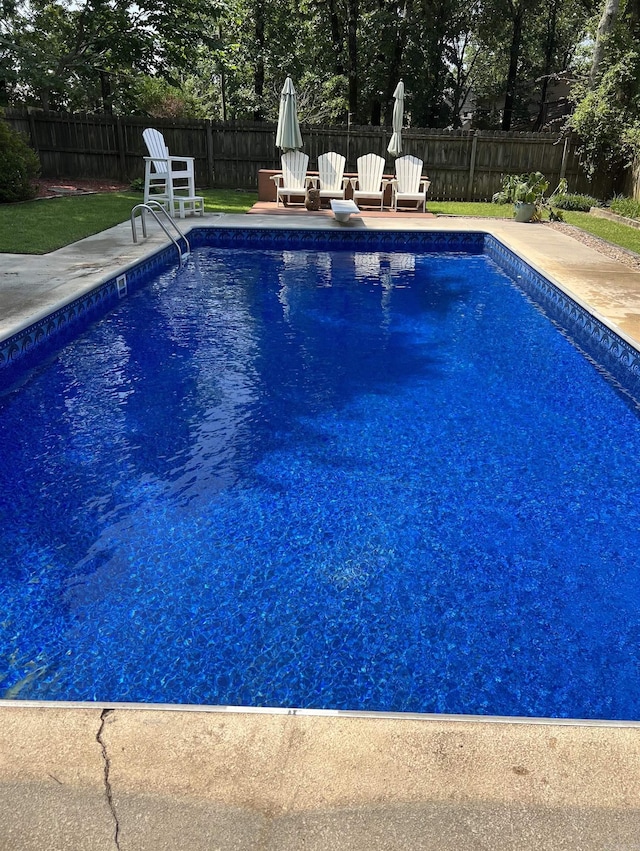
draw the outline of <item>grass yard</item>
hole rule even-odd
[[[495,218],[513,218],[513,204],[508,204],[502,205],[489,202],[459,202],[431,201],[427,199],[427,208],[429,212],[442,215],[477,216]]]
[[[640,254],[640,230],[609,220],[592,216],[588,213],[564,211],[564,219],[567,224],[573,225],[606,241]]]
[[[72,196],[0,205],[0,251],[12,253],[43,254],[113,226],[127,219],[133,206],[141,201],[141,194],[133,192],[117,192],[78,196]]]
[[[142,202],[142,194],[134,191],[122,191],[55,198],[18,203],[0,205],[0,253],[44,254],[128,220],[134,205]],[[205,211],[212,212],[243,213],[251,207],[256,197],[254,193],[229,190],[206,190],[202,192],[205,199]]]

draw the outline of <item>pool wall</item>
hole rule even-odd
[[[10,381],[18,377],[20,373],[36,365],[82,332],[88,325],[102,317],[117,305],[121,298],[145,285],[176,262],[175,248],[171,245],[132,266],[119,270],[95,287],[0,341],[0,374],[5,385],[4,374],[11,373]]]
[[[484,251],[514,282],[582,352],[600,368],[605,370],[625,391],[640,402],[640,352],[617,334],[603,322],[569,296],[564,291],[490,235],[485,235]]]
[[[604,323],[493,236],[480,231],[460,232],[437,231],[321,230],[240,228],[216,228],[196,226],[187,234],[192,247],[250,248],[294,250],[324,250],[434,252],[460,252],[468,254],[487,254],[583,353],[608,373],[627,393],[640,401],[640,353]],[[169,245],[148,258],[125,269],[119,270],[96,287],[29,325],[0,342],[0,384],[5,387],[18,380],[24,372],[48,358],[92,323],[117,305],[120,299],[144,286],[175,263],[175,248]]]

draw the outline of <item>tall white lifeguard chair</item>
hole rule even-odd
[[[162,134],[156,129],[148,128],[143,131],[143,138],[150,154],[145,158],[144,204],[151,200],[158,201],[164,205],[171,216],[185,218],[186,213],[204,215],[204,197],[196,195],[194,157],[179,157],[170,155]]]

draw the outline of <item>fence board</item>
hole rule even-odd
[[[201,120],[159,120],[136,116],[83,115],[17,110],[8,110],[4,115],[10,124],[27,135],[40,157],[44,177],[99,178],[127,181],[143,177],[143,156],[147,153],[141,133],[151,123],[163,133],[170,152],[194,157],[197,185],[225,188],[257,189],[258,169],[278,169],[280,160],[275,144],[276,124],[249,122],[216,122]],[[425,162],[425,171],[431,180],[430,196],[437,200],[488,200],[499,189],[505,174],[542,171],[554,189],[562,172],[564,143],[552,134],[491,131],[451,131],[427,128],[412,128],[403,131],[403,153],[415,155]],[[386,172],[393,172],[393,159],[385,151],[391,135],[390,128],[366,126],[334,127],[302,126],[304,149],[310,156],[310,167],[315,170],[318,155],[333,149],[347,157],[347,171],[355,171],[358,156],[374,152],[386,158]],[[565,176],[572,192],[588,192],[602,198],[610,197],[616,187],[606,174],[589,181],[580,166],[574,143],[570,139],[565,158]]]

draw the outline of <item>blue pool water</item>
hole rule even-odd
[[[12,698],[135,701],[625,719],[640,719],[640,423],[636,404],[598,371],[487,257],[470,255],[201,249],[185,270],[166,272],[0,398],[0,588],[0,696]]]

